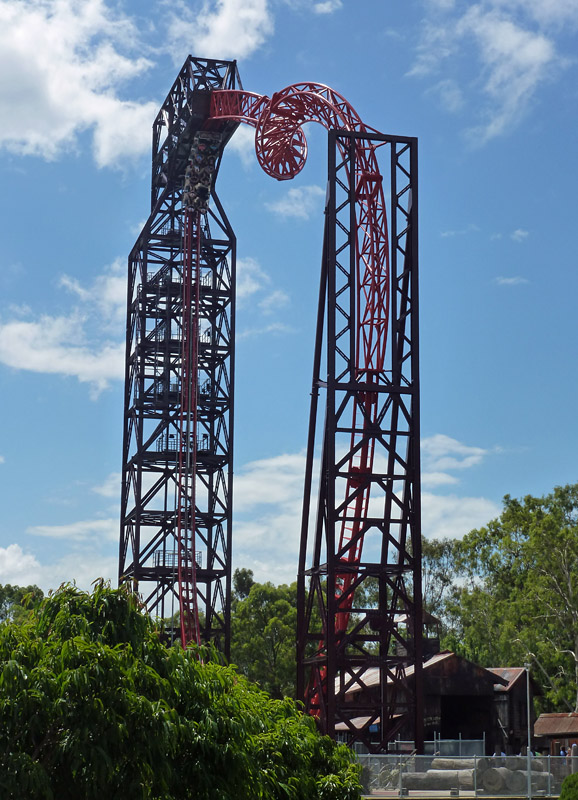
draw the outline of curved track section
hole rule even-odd
[[[374,146],[362,135],[375,130],[365,126],[353,108],[340,94],[321,84],[305,82],[292,85],[269,98],[245,91],[219,90],[212,93],[209,128],[214,120],[229,120],[246,123],[256,128],[255,146],[258,160],[265,172],[278,180],[290,180],[302,171],[307,158],[307,142],[301,126],[316,121],[329,130],[342,130],[360,133],[355,146],[355,173],[351,182],[355,192],[357,237],[356,242],[356,328],[355,379],[360,383],[372,383],[375,376],[383,370],[386,351],[389,311],[389,247],[384,194]],[[377,395],[366,391],[362,404],[354,405],[350,454],[354,453],[346,467],[348,479],[345,497],[353,497],[343,517],[339,539],[339,559],[348,569],[336,578],[335,597],[341,599],[335,634],[340,637],[347,629],[353,597],[350,589],[356,578],[355,566],[360,561],[363,543],[363,530],[370,498],[370,482],[362,480],[364,475],[372,472],[374,457],[374,440],[366,433],[376,425]]]

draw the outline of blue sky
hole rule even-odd
[[[479,2],[374,0],[212,0],[200,2],[133,0],[0,0],[0,387],[3,409],[0,443],[2,510],[0,525],[0,583],[39,583],[45,590],[71,579],[86,587],[99,575],[115,580],[117,567],[126,260],[149,209],[151,123],[187,54],[237,60],[245,89],[267,95],[304,79],[328,84],[347,98],[367,124],[386,133],[418,136],[420,157],[421,370],[422,389],[423,527],[425,536],[460,536],[500,513],[502,495],[544,494],[556,485],[577,481],[576,452],[578,246],[576,232],[578,93],[578,0],[483,0]],[[218,183],[219,193],[237,235],[239,260],[234,565],[252,567],[258,580],[289,581],[295,576],[325,190],[326,133],[308,125],[309,160],[293,183],[275,183],[260,170],[252,149],[251,130],[242,128],[228,147]]]

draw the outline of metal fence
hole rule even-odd
[[[424,741],[424,751],[425,755],[458,756],[483,756],[486,751],[486,745],[485,738],[477,739],[464,739],[460,737],[456,739],[443,739],[436,737],[432,740]],[[413,753],[415,749],[414,741],[397,739],[389,743],[389,748],[392,752],[399,753]],[[360,743],[356,743],[352,746],[358,755],[369,753],[367,748]],[[344,737],[343,741],[347,741]]]
[[[426,755],[457,756],[484,756],[486,752],[486,747],[485,736],[480,739],[463,739],[461,736],[456,739],[444,739],[436,736],[434,731],[434,740],[429,740],[424,742],[424,752]],[[413,752],[415,749],[413,741],[406,741],[398,740],[393,742],[396,752],[402,751]]]
[[[531,758],[529,773],[527,756],[478,757],[400,754],[380,755],[358,754],[358,759],[363,768],[362,779],[365,793],[380,796],[414,796],[433,793],[436,797],[453,796],[528,796],[533,797],[558,796],[563,778],[572,771],[571,758],[546,756]],[[578,771],[577,764],[574,771]]]

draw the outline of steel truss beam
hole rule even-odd
[[[383,751],[401,728],[412,728],[418,751],[423,743],[421,549],[419,428],[417,188],[417,139],[364,132],[329,132],[329,184],[315,354],[298,581],[298,693],[328,736],[344,730],[350,743],[361,741],[372,751]],[[355,166],[361,147],[373,149],[390,184],[391,342],[383,369],[359,370],[359,320],[366,315],[358,293],[357,250],[363,237],[356,214],[359,173]],[[317,427],[322,427],[323,433],[317,519],[310,522]],[[318,423],[319,391],[325,394],[325,418]],[[322,367],[322,353],[326,356],[326,371]],[[372,463],[372,469],[357,466]]]
[[[206,123],[211,90],[240,86],[235,63],[188,58],[158,115],[153,128],[152,206],[150,215],[129,258],[121,528],[119,560],[119,581],[130,581],[140,593],[150,614],[164,618],[173,617],[179,609],[179,562],[188,574],[183,579],[195,588],[201,641],[214,640],[228,655],[230,634],[233,393],[234,345],[235,237],[215,190],[209,211],[200,213],[195,230],[194,269],[188,270],[189,280],[184,286],[184,250],[192,246],[184,240],[183,182],[195,133]],[[183,354],[182,338],[187,314],[194,322],[197,371],[195,408],[186,411],[195,424],[183,425],[182,376],[191,373]],[[179,538],[179,514],[187,521],[187,542],[194,541],[194,549],[183,555],[183,540]],[[217,171],[224,147],[237,124],[224,121],[219,130],[224,139],[217,161]],[[190,431],[191,442],[182,442],[183,430]],[[194,465],[187,455],[183,464],[183,453],[195,453]]]

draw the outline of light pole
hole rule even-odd
[[[532,795],[531,792],[531,726],[530,699],[530,663],[524,664],[526,672],[527,714],[527,790],[528,800],[531,800]]]

